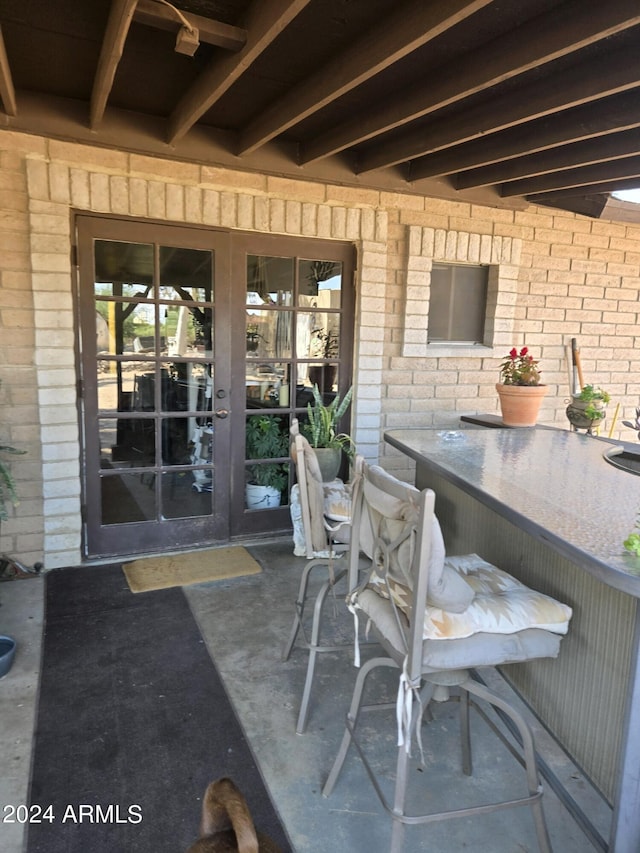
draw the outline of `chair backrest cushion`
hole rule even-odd
[[[412,575],[417,520],[419,491],[413,486],[399,480],[378,466],[369,466],[363,481],[363,493],[364,507],[360,529],[360,549],[378,565],[375,571],[379,576],[388,571],[389,578],[411,589],[414,582]],[[432,520],[431,543],[428,572],[427,601],[433,606],[445,608],[453,612],[465,610],[473,598],[474,592],[461,574],[452,570],[445,564],[445,547],[439,523],[435,515]],[[381,541],[390,547],[381,547]]]
[[[329,534],[325,518],[336,535],[332,537],[338,542],[349,543],[349,525],[351,518],[352,507],[350,486],[338,478],[324,484],[316,453],[305,436],[299,433],[297,420],[291,430],[292,436],[290,451],[298,472],[298,479],[306,484],[305,495],[299,490],[300,502],[306,500],[309,512],[311,547],[313,553],[323,554],[327,550],[329,543]],[[299,464],[304,465],[304,479],[300,475]]]
[[[313,551],[324,551],[327,547],[327,535],[324,525],[324,494],[322,478],[317,458],[307,439],[299,433],[293,435],[290,452],[296,466],[297,471],[300,472],[300,464],[304,465],[304,469],[306,485],[306,495],[301,489],[300,496],[300,501],[306,501],[309,509],[311,542]],[[302,456],[302,460],[299,459],[299,451]],[[299,473],[298,480],[302,479]]]
[[[352,508],[351,491],[350,486],[339,479],[336,479],[323,484],[324,502],[324,515],[332,522],[348,522],[351,520]]]

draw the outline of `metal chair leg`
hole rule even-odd
[[[295,614],[289,638],[283,650],[281,659],[285,661],[289,659],[299,631],[302,625],[302,619],[307,598],[308,585],[311,571],[318,566],[326,567],[327,563],[326,559],[315,559],[307,563],[303,571],[301,576],[298,594],[295,605]]]
[[[402,853],[405,833],[405,823],[399,819],[395,819],[395,816],[401,817],[404,816],[404,810],[408,778],[409,756],[404,744],[398,746],[398,753],[396,769],[396,779],[394,793],[394,799],[392,815],[392,831],[391,838],[390,853]]]
[[[468,690],[462,689],[460,697],[460,715],[462,762],[462,768],[465,775],[472,776],[473,769],[470,730],[470,699]]]
[[[538,774],[533,735],[526,721],[513,707],[473,679],[468,679],[463,688],[483,699],[491,705],[503,711],[514,723],[519,733],[522,742],[523,758],[529,792],[531,799],[530,805],[532,810],[538,843],[541,853],[552,853],[551,845],[542,805],[542,789]]]
[[[321,588],[315,600],[311,637],[309,644],[309,656],[306,675],[301,704],[296,729],[297,735],[305,732],[308,715],[308,708],[315,670],[316,659],[319,652],[328,651],[336,647],[323,647],[319,644],[322,615],[328,593],[345,574],[344,570],[337,572],[333,579],[328,579]]]
[[[382,665],[395,667],[394,663],[387,658],[373,658],[365,663],[358,671],[351,703],[347,716],[347,723],[341,744],[332,768],[322,791],[323,796],[327,797],[331,794],[345,761],[352,738],[352,734],[356,727],[360,713],[362,696],[367,676],[375,668]]]

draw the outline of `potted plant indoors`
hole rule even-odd
[[[263,509],[280,505],[282,492],[288,487],[289,477],[289,463],[262,463],[257,460],[289,457],[289,435],[283,428],[281,417],[273,415],[253,415],[246,418],[246,458],[254,463],[248,466],[249,479],[246,485],[246,504],[248,509]]]
[[[606,406],[610,400],[610,394],[597,386],[586,384],[578,394],[574,394],[566,410],[567,417],[572,425],[576,428],[591,431],[595,427],[599,426],[606,416]]]
[[[531,356],[527,347],[522,347],[519,351],[514,347],[500,365],[500,382],[496,384],[504,425],[514,427],[530,427],[535,426],[542,400],[549,389],[541,383],[541,372],[538,361]]]
[[[314,402],[307,405],[307,421],[301,424],[301,430],[316,453],[324,481],[329,482],[337,476],[341,463],[343,450],[351,459],[355,449],[353,441],[348,434],[338,432],[340,421],[351,403],[353,392],[351,387],[341,400],[337,393],[327,405],[325,403],[317,385],[313,385],[313,392]]]

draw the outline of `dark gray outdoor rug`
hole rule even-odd
[[[46,620],[42,674],[30,798],[32,818],[38,815],[41,822],[29,824],[27,853],[182,853],[197,836],[201,799],[208,781],[229,775],[246,795],[257,827],[277,841],[285,852],[291,849],[219,676],[180,588],[133,595],[119,566],[55,570],[46,576]]]

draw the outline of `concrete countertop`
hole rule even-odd
[[[470,429],[466,430],[400,429],[385,432],[385,441],[420,464],[430,468],[481,502],[611,586],[640,598],[640,559],[625,551],[622,543],[634,529],[640,510],[640,476],[618,469],[604,460],[603,454],[612,444],[583,434],[561,430],[527,429]]]

